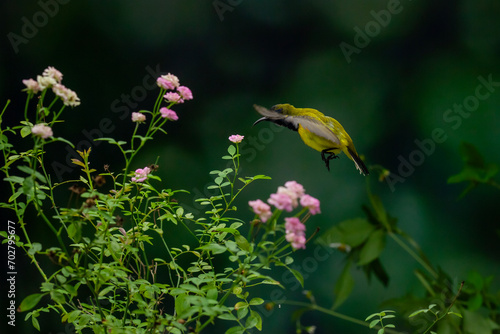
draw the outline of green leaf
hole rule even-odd
[[[190,305],[188,301],[187,300],[188,295],[184,293],[179,295],[175,298],[175,310],[180,318],[181,316],[182,318],[182,314],[190,308]]]
[[[371,204],[376,213],[377,219],[379,221],[385,226],[389,224],[386,210],[385,209],[380,198],[380,197],[377,196],[372,194],[369,194]]]
[[[374,327],[379,323],[379,319],[374,319],[376,320],[371,321],[369,325],[369,328],[373,328]]]
[[[24,179],[22,187],[22,190],[25,195],[29,196],[33,195],[33,191],[34,183],[33,179],[30,177],[28,177]]]
[[[235,241],[239,247],[243,250],[248,251],[250,250],[250,245],[248,241],[247,241],[245,237],[244,237],[240,234],[236,235],[234,235],[235,239]]]
[[[304,280],[302,274],[298,271],[287,266],[285,266],[293,275],[301,285],[303,288],[304,286]]]
[[[81,239],[81,228],[80,223],[76,222],[73,222],[68,228],[68,237],[72,239],[74,242],[78,243]]]
[[[342,222],[325,232],[324,237],[319,241],[327,246],[334,242],[338,242],[343,243],[352,247],[356,247],[362,244],[376,228],[371,224],[364,218],[356,218],[348,220]]]
[[[208,289],[206,294],[207,298],[208,299],[213,300],[217,300],[218,296],[218,290],[215,288],[212,288]]]
[[[236,316],[235,316],[231,313],[224,313],[220,315],[219,314],[218,318],[224,320],[236,321],[237,320]]]
[[[63,304],[65,303],[65,299],[63,294],[59,291],[61,290],[52,290],[50,293],[51,299],[57,303]]]
[[[236,149],[234,145],[230,145],[228,148],[228,151],[229,155],[234,156],[235,152],[236,154]]]
[[[247,315],[249,311],[248,306],[245,302],[245,307],[241,308],[237,310],[237,317],[238,319],[242,319],[247,316]]]
[[[345,301],[351,293],[353,289],[354,285],[354,280],[350,272],[351,262],[352,261],[348,261],[345,265],[339,278],[335,285],[334,292],[336,296],[335,302],[332,308],[335,309],[345,302]]]
[[[214,254],[219,254],[224,252],[228,249],[226,247],[219,244],[213,243],[212,243],[196,248],[198,249],[206,251],[210,251]]]
[[[7,177],[3,179],[4,181],[16,183],[22,184],[24,180],[24,178],[23,177],[15,176],[9,176],[11,177]]]
[[[251,312],[250,316],[248,316],[245,322],[245,328],[248,329],[252,328],[256,326],[258,322],[258,319],[254,316],[253,316]]]
[[[31,127],[27,126],[23,127],[22,126],[20,133],[22,137],[23,138],[24,138],[30,134],[31,132]]]
[[[456,312],[450,312],[452,311],[448,312],[447,314],[454,315],[458,317],[463,318],[461,314]]]
[[[259,305],[264,303],[264,300],[261,298],[259,298],[255,297],[257,298],[252,298],[249,303],[249,305]]]
[[[182,207],[178,207],[176,210],[176,216],[178,217],[182,217],[184,213],[184,208]]]
[[[429,310],[427,309],[419,309],[419,310],[412,312],[408,317],[410,318],[415,316],[421,313],[427,312]]]
[[[224,333],[227,334],[243,334],[245,332],[245,328],[239,327],[233,327],[229,329]]]
[[[259,331],[262,331],[262,319],[259,313],[255,311],[251,310],[250,312],[251,316],[257,319],[257,324],[256,322],[255,326]]]
[[[39,331],[40,331],[40,327],[39,322],[37,318],[38,317],[32,316],[32,323],[33,327],[37,329]]]
[[[47,183],[45,176],[43,176],[40,172],[36,171],[29,167],[24,165],[21,165],[17,167],[19,170],[29,175],[33,175],[42,182],[45,183]]]
[[[30,310],[36,306],[45,294],[37,293],[29,295],[25,297],[18,308],[19,312],[22,312]]]
[[[357,264],[361,266],[367,264],[378,258],[382,252],[385,246],[385,232],[382,230],[376,230],[370,235],[367,241],[363,246],[360,252],[359,260]]]

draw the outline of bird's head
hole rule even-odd
[[[282,125],[284,119],[288,116],[295,115],[296,108],[289,104],[277,104],[269,109],[256,105],[254,107],[263,117],[257,120],[253,125],[255,125],[263,121],[270,121]]]
[[[284,115],[294,115],[296,110],[297,110],[293,105],[289,104],[278,104],[271,107],[270,110],[277,112]]]

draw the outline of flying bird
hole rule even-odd
[[[337,158],[340,152],[344,152],[354,163],[357,169],[364,175],[369,175],[368,169],[358,155],[355,148],[352,140],[340,123],[332,117],[327,116],[315,109],[309,108],[296,108],[292,105],[288,104],[278,104],[268,109],[258,105],[254,105],[254,109],[264,117],[257,120],[254,124],[255,125],[263,121],[269,121],[297,132],[305,144],[321,153],[322,160],[324,161],[328,170],[330,170],[329,165],[330,160]]]

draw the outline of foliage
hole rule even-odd
[[[71,162],[80,169],[80,178],[56,183],[47,168],[46,146],[59,144],[74,146],[70,141],[52,134],[62,120],[61,116],[66,107],[80,104],[76,94],[59,86],[62,75],[43,87],[37,87],[33,81],[27,84],[27,100],[23,120],[18,126],[0,128],[0,144],[4,158],[3,172],[10,189],[9,199],[0,206],[16,214],[21,233],[15,236],[15,244],[26,253],[43,281],[37,291],[20,302],[18,309],[40,331],[39,319],[45,312],[59,313],[62,321],[72,324],[77,332],[140,333],[199,333],[217,322],[228,323],[227,334],[249,333],[254,330],[263,331],[264,325],[258,306],[263,305],[270,310],[277,303],[298,306],[293,318],[297,326],[297,333],[313,333],[317,327],[302,325],[301,320],[307,311],[316,311],[385,333],[400,333],[395,327],[409,327],[416,332],[443,333],[498,333],[500,294],[491,291],[492,276],[485,277],[472,270],[461,284],[451,281],[450,275],[429,260],[416,241],[398,226],[398,220],[390,214],[379,196],[373,193],[367,178],[368,205],[361,206],[365,215],[341,222],[321,234],[316,242],[324,247],[337,249],[345,255],[345,263],[339,278],[332,287],[336,298],[329,307],[318,305],[312,291],[305,291],[306,301],[283,300],[267,302],[251,288],[268,285],[284,288],[275,277],[277,267],[287,270],[304,287],[302,273],[292,267],[294,252],[307,244],[319,230],[305,237],[306,221],[319,211],[319,201],[306,194],[300,184],[290,180],[267,200],[275,209],[259,200],[248,202],[256,215],[252,221],[244,220],[234,202],[255,181],[271,179],[265,175],[241,176],[239,145],[244,136],[234,135],[228,138],[233,142],[222,157],[225,168],[211,171],[213,182],[206,188],[217,191],[216,195],[197,200],[206,210],[198,217],[185,210],[177,196],[186,191],[169,189],[155,173],[159,167],[156,163],[132,171],[138,152],[160,132],[166,134],[164,127],[178,117],[170,108],[192,98],[189,88],[181,86],[170,74],[159,79],[160,92],[152,111],[142,110],[131,117],[136,124],[130,143],[109,138],[98,138],[117,149],[123,156],[123,169],[113,170],[107,165],[101,173],[93,167],[91,149],[77,150],[79,158]],[[355,288],[353,270],[362,270],[369,282],[374,278],[389,287],[391,269],[383,265],[383,255],[389,242],[395,243],[420,266],[413,270],[425,293],[421,295],[408,295],[383,302],[394,309],[371,314],[364,321],[337,312]],[[498,172],[498,165],[486,163],[474,146],[464,143],[460,149],[465,165],[463,171],[449,178],[448,183],[470,182],[464,194],[480,183],[499,188],[494,178]],[[39,240],[29,232],[27,217],[34,214],[53,234],[53,240]],[[57,202],[56,192],[60,192],[69,184],[76,201],[66,207]],[[22,151],[13,145],[10,136],[32,139],[32,148]],[[167,234],[175,225],[189,237],[190,242],[180,242]],[[381,180],[391,175],[386,169],[374,166]],[[162,246],[160,256],[153,256],[153,246]],[[12,243],[12,237],[3,231],[4,243]],[[47,104],[51,86],[55,96]],[[34,113],[28,112],[33,102],[37,105]],[[283,212],[293,212],[293,216],[283,218]],[[168,107],[160,107],[165,98]],[[401,323],[387,323],[390,318]],[[0,117],[6,113],[8,102]]]
[[[231,167],[210,172],[216,178],[208,188],[219,190],[219,195],[198,199],[207,209],[201,218],[185,211],[175,197],[184,190],[163,189],[161,179],[153,173],[159,166],[153,165],[129,172],[137,153],[158,131],[166,133],[163,127],[172,115],[160,107],[166,88],[161,89],[153,111],[142,110],[141,114],[152,118],[143,130],[145,117],[135,114],[136,127],[129,143],[108,138],[99,138],[122,152],[125,167],[121,173],[106,167],[103,173],[91,167],[91,148],[77,152],[80,158],[71,160],[82,171],[79,179],[54,183],[46,167],[45,146],[58,142],[72,144],[51,134],[65,106],[58,111],[53,111],[60,97],[56,95],[47,107],[45,103],[51,86],[41,89],[41,97],[35,90],[28,90],[25,118],[21,125],[0,130],[5,164],[2,170],[13,194],[2,206],[16,213],[22,235],[16,235],[16,245],[25,251],[43,279],[39,292],[26,296],[17,311],[24,312],[35,328],[41,330],[38,319],[44,312],[56,312],[79,333],[87,329],[97,332],[118,333],[172,333],[199,332],[217,320],[234,323],[226,333],[244,333],[253,328],[263,330],[262,318],[255,308],[265,302],[262,298],[252,295],[252,287],[263,285],[282,286],[268,273],[273,266],[285,267],[303,284],[301,274],[291,268],[293,249],[286,239],[288,234],[280,217],[281,210],[276,209],[265,225],[258,219],[252,221],[247,238],[241,233],[248,223],[230,214],[237,212],[234,202],[243,190],[258,180],[266,180],[268,176],[239,177],[239,144],[229,146],[222,160],[231,162]],[[58,245],[45,247],[29,232],[25,218],[33,209],[40,220],[46,224],[54,234]],[[69,183],[80,200],[76,206],[63,208],[56,201],[55,191]],[[171,225],[182,225],[191,238],[190,244],[177,244],[165,238]],[[34,148],[24,152],[18,152],[10,142],[8,137],[19,133],[24,137],[32,136]],[[34,124],[42,124],[46,132],[39,135],[28,118],[28,107],[33,99],[37,100]],[[152,244],[163,244],[163,256],[151,258]],[[43,265],[42,257],[47,257],[56,265],[56,269]],[[303,208],[295,217],[303,216],[308,208]],[[168,110],[177,103],[168,100]],[[106,191],[105,183],[111,184]],[[224,267],[215,263],[225,263]]]
[[[379,317],[378,318],[371,321],[369,325],[370,328],[373,328],[379,324],[380,328],[377,332],[379,334],[383,334],[386,332],[386,328],[395,328],[395,325],[391,324],[384,324],[383,321],[384,320],[390,319],[395,317],[395,315],[388,313],[394,313],[395,311],[390,310],[386,310],[368,316],[365,320],[365,321],[369,321],[371,319],[375,317]]]

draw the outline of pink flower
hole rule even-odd
[[[286,233],[285,237],[287,241],[291,243],[291,244],[294,249],[301,249],[299,248],[305,249],[306,238],[305,237],[305,231],[306,227],[300,221],[297,217],[290,217],[285,219],[285,227]]]
[[[292,247],[295,249],[304,249],[306,248],[305,243],[306,245],[306,240],[305,235],[292,233],[290,233],[285,235],[285,237],[287,241],[291,243]]]
[[[162,107],[160,110],[161,116],[170,120],[174,121],[178,120],[178,117],[175,111],[172,110],[165,107]]]
[[[172,74],[168,73],[167,75],[163,75],[157,79],[157,85],[162,88],[168,90],[172,90],[178,87],[179,87],[179,81],[178,77]]]
[[[240,143],[244,138],[244,136],[240,135],[236,134],[238,135],[232,135],[228,137],[230,138],[228,138],[231,142],[236,143]]]
[[[51,128],[48,126],[44,124],[35,124],[31,129],[32,134],[35,134],[33,135],[43,138],[41,139],[46,139],[49,137],[53,136],[53,132]]]
[[[266,222],[272,215],[271,209],[270,206],[263,202],[263,201],[259,199],[257,200],[248,202],[249,206],[252,208],[254,213],[257,214],[262,222]]]
[[[177,89],[177,90],[181,96],[183,100],[191,100],[193,99],[193,95],[191,91],[188,87],[184,86],[179,86]]]
[[[29,79],[22,80],[23,83],[26,87],[23,91],[31,92],[35,94],[39,92],[40,91],[40,87],[37,81],[31,78]]]
[[[58,83],[52,86],[53,93],[62,99],[64,105],[70,106],[75,107],[73,106],[77,106],[80,104],[80,100],[76,94],[75,92],[61,84]]]
[[[320,201],[317,199],[309,195],[305,194],[300,198],[300,202],[301,206],[306,207],[307,207],[312,215],[314,215],[318,213],[320,213]]]
[[[168,102],[182,103],[184,102],[179,94],[174,92],[169,92],[165,94],[164,97]]]
[[[144,122],[146,120],[146,116],[143,114],[139,112],[132,112],[132,121],[135,122]]]
[[[300,231],[304,232],[306,229],[305,225],[302,223],[298,217],[287,217],[289,218],[285,218],[285,226],[286,232],[294,233]]]
[[[135,170],[135,176],[131,178],[132,182],[136,182],[140,183],[144,182],[147,178],[148,175],[151,171],[152,170],[148,167],[144,167],[143,169],[139,168],[140,169]]]
[[[62,80],[63,74],[52,66],[48,66],[44,71],[42,75],[45,77],[49,77],[55,79],[59,84]]]
[[[300,184],[295,181],[289,181],[285,183],[285,187],[295,194],[297,199],[303,196],[305,192],[304,187]]]
[[[270,197],[267,202],[275,207],[280,210],[285,210],[289,212],[293,211],[293,202],[291,197],[287,194],[279,192],[275,194],[271,194]]]

